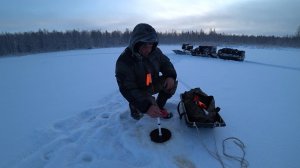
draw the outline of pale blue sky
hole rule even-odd
[[[125,30],[126,27],[132,30],[135,25],[142,22],[150,24],[159,31],[165,31],[200,30],[201,27],[206,32],[213,27],[219,33],[225,33],[255,35],[294,35],[300,23],[300,0],[146,0],[47,0],[0,0],[0,32],[13,32],[36,31],[39,29],[56,30],[62,31],[75,29],[82,30],[98,29],[111,31],[112,30]]]

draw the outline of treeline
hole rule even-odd
[[[52,51],[56,51],[78,49],[97,48],[104,47],[121,46],[127,43],[130,35],[129,29],[124,32],[116,31],[111,32],[105,31],[103,32],[99,30],[87,31],[81,31],[75,30],[63,32],[55,31],[50,32],[46,30],[40,30],[37,32],[13,33],[4,33],[0,34],[0,55],[6,55],[28,53],[47,52]]]
[[[111,32],[98,30],[86,31],[81,31],[75,30],[62,32],[54,31],[40,30],[36,32],[12,33],[0,33],[0,56],[9,55],[43,52],[79,49],[84,49],[110,47],[124,46],[128,45],[128,43],[131,33],[127,28],[124,32],[118,31],[113,31]],[[178,33],[174,31],[172,32],[159,33],[160,44],[179,44],[187,42],[197,44],[209,43],[217,45],[224,44],[251,45],[277,46],[290,47],[300,47],[300,36],[294,36],[278,37],[274,36],[258,36],[236,35],[221,34],[211,30],[208,34],[201,30],[199,31],[189,31]]]
[[[222,33],[218,33],[214,30],[212,30],[208,33],[206,33],[202,31],[196,32],[198,31],[193,31],[183,32],[179,34],[175,32],[169,33],[161,33],[160,36],[160,41],[163,43],[170,44],[187,42],[190,43],[202,45],[204,44],[221,45],[249,45],[270,46],[291,47],[300,48],[300,36],[294,35],[296,36],[287,36],[283,37],[273,36],[258,36],[250,35],[252,36],[246,35],[231,35]]]

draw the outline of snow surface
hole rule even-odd
[[[300,116],[300,49],[286,48],[272,48],[234,47],[246,51],[246,60],[241,62],[189,56],[175,55],[171,50],[180,48],[180,44],[171,46],[160,46],[164,53],[170,58],[178,72],[179,87],[176,93],[169,101],[166,107],[176,115],[170,120],[161,120],[162,127],[168,128],[172,133],[172,137],[167,143],[159,144],[150,141],[149,134],[152,130],[157,128],[156,120],[147,116],[138,121],[132,119],[129,115],[128,104],[118,91],[114,75],[115,61],[124,48],[112,48],[46,53],[0,59],[0,130],[1,134],[0,149],[0,167],[43,168],[71,167],[76,168],[111,167],[143,167],[147,168],[156,167],[222,167],[220,163],[210,155],[206,149],[213,152],[219,152],[226,167],[240,167],[240,163],[222,156],[222,141],[228,137],[236,137],[242,140],[246,146],[246,159],[249,163],[249,167],[296,168],[300,167],[299,159],[300,151],[300,134],[299,130]],[[190,128],[185,125],[184,121],[180,121],[176,110],[180,93],[195,87],[199,87],[209,94],[214,95],[217,105],[222,108],[220,113],[227,125],[226,127],[210,129],[200,128],[199,132],[194,128]],[[227,152],[237,156],[241,156],[241,151],[237,146],[228,145]]]

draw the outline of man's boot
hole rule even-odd
[[[156,102],[160,109],[164,119],[168,119],[173,117],[173,114],[172,113],[167,111],[164,107],[167,101],[172,95],[168,94],[164,92],[160,92],[157,97]]]
[[[142,118],[143,117],[143,113],[140,112],[137,108],[130,104],[129,105],[130,110],[131,114],[131,117],[136,120],[138,120]]]

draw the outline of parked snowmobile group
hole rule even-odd
[[[182,50],[173,50],[176,54],[183,55],[187,55],[198,56],[207,57],[218,58],[227,60],[244,61],[245,57],[245,51],[229,48],[223,48],[217,51],[217,47],[215,46],[199,46],[193,49],[193,45],[192,45],[185,43],[182,46]]]

